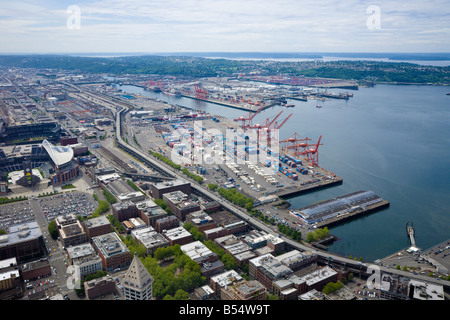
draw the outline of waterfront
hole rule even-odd
[[[295,132],[316,141],[321,134],[324,145],[320,147],[319,164],[345,179],[342,185],[288,199],[292,208],[304,207],[318,201],[339,196],[359,190],[371,190],[391,203],[390,208],[343,224],[329,229],[340,239],[328,248],[332,252],[359,257],[372,261],[389,255],[409,245],[404,226],[409,221],[413,222],[416,230],[416,242],[419,247],[426,249],[449,238],[450,178],[449,162],[450,156],[450,138],[448,134],[450,116],[448,87],[434,86],[410,86],[378,85],[372,88],[360,88],[351,99],[321,101],[322,108],[316,108],[317,102],[313,100],[305,102],[289,100],[296,107],[285,110],[285,114],[295,113],[281,130],[280,138],[286,138]],[[245,114],[246,112],[187,98],[181,98],[145,91],[138,87],[122,86],[125,93],[136,93],[180,105],[231,118]],[[256,118],[256,122],[275,116],[283,108],[278,106],[262,111]],[[329,90],[339,92],[344,90]]]

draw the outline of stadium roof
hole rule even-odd
[[[68,147],[59,146],[55,146],[46,140],[42,141],[42,145],[45,149],[57,167],[65,164],[71,161],[73,157],[74,153],[72,148]]]

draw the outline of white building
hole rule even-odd
[[[152,287],[154,280],[140,260],[136,253],[129,267],[125,276],[122,281],[122,285],[124,289],[123,293],[126,300],[152,300],[153,296]]]

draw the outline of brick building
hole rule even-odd
[[[94,237],[105,234],[111,232],[111,224],[108,219],[104,216],[100,216],[100,217],[93,218],[83,221],[83,226],[87,236],[87,240],[90,242],[92,239]]]
[[[114,270],[126,268],[130,265],[131,261],[131,256],[130,252],[124,243],[123,243],[115,232],[95,237],[91,240],[95,249],[98,253],[101,259],[104,270],[110,272],[114,272]]]
[[[184,180],[180,179],[175,179],[177,180],[168,181],[152,184],[150,187],[150,191],[153,198],[162,199],[163,199],[163,194],[175,191],[180,191],[188,195],[190,195],[192,191],[190,183]]]

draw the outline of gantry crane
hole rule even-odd
[[[197,99],[206,100],[207,100],[208,96],[208,91],[200,86],[199,84],[195,84],[194,86],[195,92],[195,96]]]
[[[318,166],[318,158],[319,154],[318,149],[319,145],[324,145],[320,143],[321,141],[322,136],[320,136],[318,142],[315,144],[311,145],[307,145],[304,149],[304,150],[301,154],[305,156],[309,162],[310,165],[314,167],[317,166]],[[313,147],[309,149],[306,148],[309,147]]]
[[[252,121],[255,116],[265,107],[263,106],[261,106],[257,111],[253,113],[251,112],[248,113],[248,115],[239,117],[233,120],[237,122],[242,121],[241,128],[244,129],[244,130],[249,128],[252,127]]]

